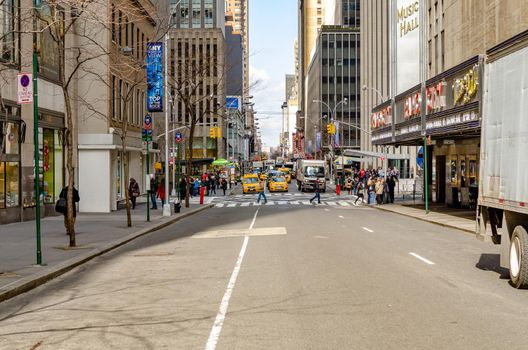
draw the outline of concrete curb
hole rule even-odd
[[[0,288],[0,303],[19,295],[25,293],[42,285],[51,280],[56,278],[89,261],[99,256],[103,255],[124,245],[138,238],[162,229],[188,217],[208,209],[214,207],[214,204],[209,204],[182,214],[180,216],[163,220],[157,224],[132,233],[117,240],[105,244],[101,247],[92,250],[86,253],[58,264],[52,267],[42,267],[42,271],[35,275],[25,277],[12,283]]]
[[[434,221],[428,220],[424,218],[418,217],[408,214],[390,210],[391,209],[384,208],[381,206],[372,206],[372,207],[383,211],[392,213],[408,217],[425,222],[435,224],[440,226],[458,230],[467,233],[474,235],[477,233],[473,230],[470,230],[453,225]]]

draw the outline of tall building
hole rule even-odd
[[[327,0],[298,0],[298,61],[299,65],[298,84],[298,97],[301,119],[305,119],[306,113],[305,84],[306,76],[313,52],[314,47],[317,39],[318,31],[325,22],[325,5]]]
[[[375,146],[404,148],[408,146],[420,147],[416,156],[410,155],[410,160],[417,159],[420,171],[426,167],[428,180],[427,187],[432,201],[456,206],[468,204],[468,197],[478,195],[481,124],[484,91],[483,78],[487,57],[513,44],[526,45],[528,3],[512,0],[503,1],[499,0],[470,2],[463,0],[418,2],[401,0],[388,6],[384,1],[369,1],[362,2],[362,25],[365,29],[365,42],[363,54],[371,64],[365,74],[369,77],[367,89],[378,87],[381,95],[388,95],[389,101],[379,102],[374,92],[369,92],[368,102],[364,107],[367,111],[371,103],[375,105],[370,112],[370,126],[372,130],[372,142]],[[390,68],[390,82],[386,81],[386,75],[378,76],[379,70]],[[404,16],[397,4],[409,9]],[[426,163],[422,162],[424,150],[428,154]],[[512,12],[520,15],[511,16]],[[380,47],[383,54],[378,54]]]
[[[375,0],[371,1],[363,1],[360,14],[363,19],[361,23],[362,43],[361,58],[363,62],[370,62],[361,66],[362,84],[361,112],[362,110],[361,127],[368,132],[364,133],[361,143],[361,151],[372,152],[377,155],[386,154],[387,161],[376,156],[365,159],[364,167],[383,168],[386,161],[387,166],[393,166],[399,170],[401,183],[412,183],[411,174],[416,174],[416,159],[417,147],[411,146],[396,147],[392,146],[387,147],[372,144],[372,137],[370,132],[381,126],[371,119],[392,110],[390,105],[392,69],[390,59],[390,14],[391,8],[390,3],[384,0]],[[379,108],[373,112],[375,105]]]
[[[249,95],[250,86],[249,79],[249,0],[226,0],[226,25],[233,26],[233,34],[240,34],[242,37],[242,41],[244,56],[244,61],[243,65],[244,69],[244,85],[243,96],[245,97]]]
[[[190,97],[190,101],[184,101],[176,96],[176,101],[173,102],[172,122],[175,127],[189,125],[191,117],[190,113],[194,113],[199,122],[194,133],[192,155],[194,160],[193,167],[193,172],[202,172],[204,167],[216,158],[225,157],[227,144],[227,126],[223,116],[225,109],[227,76],[226,69],[225,7],[223,0],[182,0],[176,7],[173,19],[173,27],[170,31],[170,51],[169,73],[173,78],[175,86],[171,89],[192,89],[192,81],[199,81],[200,85]],[[211,138],[210,131],[213,126],[219,126],[221,130],[221,138]],[[184,131],[184,139],[188,138],[188,131]],[[198,61],[198,56],[203,59]],[[175,96],[174,90],[171,95]]]
[[[307,153],[319,158],[329,150],[329,136],[326,132],[326,126],[332,120],[338,124],[332,145],[336,152],[340,154],[347,149],[358,149],[360,145],[361,131],[355,126],[360,124],[360,110],[359,106],[361,89],[359,48],[360,38],[359,30],[343,27],[323,26],[319,35],[313,58],[308,70],[306,91],[307,101],[307,115],[305,121],[305,140]]]

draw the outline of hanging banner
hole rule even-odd
[[[322,136],[321,132],[317,132],[316,137],[316,152],[322,151],[321,150],[322,142]]]
[[[153,42],[151,43],[147,43],[147,54],[146,58],[147,74],[147,107],[149,112],[163,112],[163,98],[164,100],[163,91],[163,43],[159,42]]]
[[[338,122],[336,122],[334,123],[335,127],[334,144],[334,147],[339,147],[340,145],[340,123]]]

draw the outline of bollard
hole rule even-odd
[[[337,184],[336,187],[336,193],[339,197],[340,196],[341,188],[340,184]]]
[[[200,205],[203,205],[204,203],[205,187],[200,187]]]

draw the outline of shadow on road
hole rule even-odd
[[[476,265],[478,269],[486,271],[491,271],[495,272],[499,275],[501,279],[509,279],[509,270],[500,266],[500,254],[481,254],[479,261]]]

